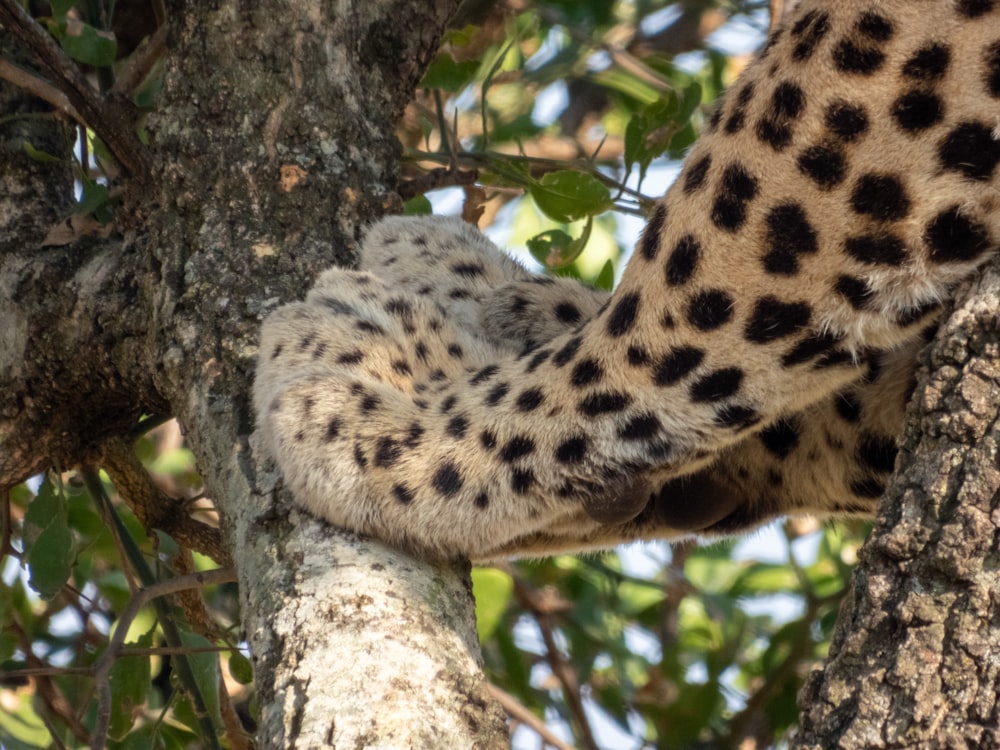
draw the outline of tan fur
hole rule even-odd
[[[321,517],[427,555],[483,558],[603,547],[629,540],[735,533],[782,514],[870,514],[891,468],[917,353],[942,301],[994,251],[1000,230],[997,176],[1000,148],[1000,5],[966,0],[802,1],[722,103],[719,116],[691,152],[684,173],[662,202],[612,297],[569,282],[534,278],[472,228],[454,219],[387,219],[370,229],[362,249],[362,272],[328,270],[303,302],[286,305],[268,317],[263,327],[255,396],[260,432],[300,504]]]

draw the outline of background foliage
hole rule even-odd
[[[484,227],[546,272],[570,275],[610,289],[652,203],[668,183],[719,93],[735,77],[768,25],[767,3],[690,0],[508,0],[504,3],[470,0],[463,7],[398,130],[404,149],[404,195],[408,212],[451,211]],[[796,719],[795,695],[805,673],[823,656],[862,530],[797,521],[775,527],[739,544],[648,546],[584,557],[563,556],[474,571],[480,633],[490,678],[515,727],[516,747],[778,747]],[[161,531],[145,531],[129,495],[94,468],[80,473],[53,473],[0,498],[0,746],[7,748],[102,746],[115,748],[250,747],[255,713],[249,663],[239,642],[236,584],[220,583],[129,607],[140,591],[217,566]],[[32,3],[32,12],[70,56],[107,88],[165,18],[159,2]],[[161,492],[208,525],[215,523],[192,459],[175,424],[152,420],[138,429],[137,455]],[[113,222],[115,177],[101,166],[102,144],[83,128],[67,122],[67,138],[76,139],[81,218],[100,226]],[[155,108],[156,66],[136,102]],[[49,156],[27,143],[28,155],[43,160]]]

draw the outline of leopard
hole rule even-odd
[[[1000,1],[988,0],[802,0],[776,28],[711,114],[674,183],[656,205],[612,294],[569,279],[533,274],[505,254],[472,225],[446,217],[388,217],[370,227],[359,248],[359,269],[323,271],[303,301],[280,305],[263,321],[253,395],[262,450],[276,461],[297,504],[321,519],[424,557],[481,561],[603,549],[626,542],[738,535],[782,516],[871,516],[891,477],[918,359],[959,286],[995,253],[1000,232]]]

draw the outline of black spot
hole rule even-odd
[[[362,414],[367,414],[378,409],[381,403],[380,399],[376,396],[372,394],[367,394],[362,399],[360,403],[360,410]]]
[[[359,443],[355,443],[353,447],[353,457],[357,465],[362,469],[367,469],[368,461],[364,454],[362,447]]]
[[[857,28],[860,33],[876,41],[883,42],[887,41],[892,37],[893,31],[893,25],[888,19],[872,11],[865,11],[861,15],[857,23]]]
[[[405,446],[412,449],[419,444],[426,430],[418,423],[414,422],[410,426],[407,432],[407,435],[403,442]]]
[[[837,280],[834,287],[835,291],[840,295],[845,298],[852,307],[857,310],[862,310],[870,303],[873,293],[866,281],[853,276],[841,275]]]
[[[382,436],[377,440],[374,460],[374,466],[387,467],[394,465],[402,453],[402,447],[394,438]]]
[[[603,414],[622,411],[628,407],[632,399],[628,394],[615,391],[594,393],[578,403],[578,411],[587,416],[597,416]]]
[[[775,151],[780,151],[787,147],[792,141],[792,129],[788,124],[770,117],[766,117],[759,120],[755,128],[755,133],[758,139],[772,147]]]
[[[603,376],[603,370],[598,362],[591,358],[586,358],[577,363],[572,370],[571,379],[571,384],[576,387],[581,387],[589,385],[600,380]]]
[[[805,336],[799,343],[782,357],[782,367],[789,367],[806,362],[821,355],[838,344],[843,337],[826,331]]]
[[[711,165],[711,155],[705,155],[687,167],[683,184],[683,191],[687,194],[691,194],[695,192],[704,185],[707,175]]]
[[[782,419],[765,428],[758,436],[766,449],[773,455],[781,459],[785,458],[798,446],[800,435],[800,427],[794,419]]]
[[[452,497],[460,491],[463,485],[463,481],[460,473],[457,467],[452,462],[444,462],[437,470],[434,474],[431,480],[432,486],[442,495],[446,497]]]
[[[876,72],[882,65],[885,59],[884,53],[874,47],[860,46],[851,40],[845,39],[836,44],[833,51],[833,60],[836,67],[843,72],[864,75],[870,75]]]
[[[446,425],[445,431],[449,436],[457,439],[461,439],[465,437],[468,426],[468,419],[461,415],[456,415],[449,420]]]
[[[939,146],[939,158],[944,169],[959,172],[971,179],[986,181],[990,178],[1000,158],[1000,141],[994,139],[991,126],[978,122],[963,122],[954,128],[942,141]]]
[[[480,435],[480,444],[487,450],[492,450],[496,447],[497,443],[496,435],[492,431],[487,429],[482,431]]]
[[[342,365],[354,365],[360,363],[364,358],[364,353],[360,350],[352,350],[354,351],[346,352],[337,357],[336,363]]]
[[[855,140],[867,131],[869,123],[867,114],[863,106],[851,104],[839,99],[828,106],[825,113],[825,123],[827,127],[835,136],[844,141],[850,142]]]
[[[442,413],[446,413],[452,409],[457,402],[457,397],[454,395],[449,395],[443,399],[440,405],[440,410]]]
[[[392,367],[393,371],[400,375],[405,376],[412,375],[412,370],[409,364],[404,360],[394,360],[392,363]]]
[[[764,344],[796,333],[808,325],[811,317],[811,309],[808,304],[801,302],[786,303],[773,296],[767,296],[757,300],[752,314],[744,329],[744,337],[753,343]]]
[[[911,326],[921,321],[929,315],[940,309],[940,303],[935,301],[931,301],[904,311],[898,314],[895,319],[896,325],[903,328]]]
[[[429,360],[429,349],[423,341],[418,340],[414,346],[414,351],[416,355],[422,362],[427,363]]]
[[[535,480],[534,474],[530,469],[522,468],[520,469],[514,469],[511,474],[511,489],[516,494],[526,494]]]
[[[760,421],[760,415],[756,410],[750,407],[739,405],[726,405],[716,410],[714,422],[721,427],[737,429],[747,429]]]
[[[967,262],[975,259],[991,248],[991,244],[987,228],[983,224],[962,215],[960,206],[956,205],[940,213],[928,224],[925,234],[925,240],[930,248],[930,260],[936,263]]]
[[[666,265],[666,280],[668,285],[679,286],[690,280],[696,270],[701,250],[699,242],[694,236],[687,234],[678,241],[671,253]]]
[[[474,500],[474,504],[477,508],[481,509],[485,509],[489,504],[489,496],[484,492],[478,494]]]
[[[409,488],[400,484],[393,485],[392,491],[397,501],[405,505],[411,503],[414,498],[414,492]]]
[[[657,206],[644,229],[640,241],[640,251],[644,258],[648,260],[653,260],[659,252],[662,230],[666,220],[666,208],[665,204],[661,202]]]
[[[458,288],[454,288],[448,294],[449,298],[454,299],[466,299],[472,296],[468,289]]]
[[[283,344],[277,344],[275,348],[272,353],[271,358],[273,360],[279,357],[283,349]]]
[[[989,12],[994,8],[995,0],[958,0],[958,9],[960,14],[969,18],[976,18]]]
[[[758,194],[758,181],[748,173],[742,165],[735,163],[725,167],[722,180],[714,201],[711,217],[716,226],[727,231],[736,231],[745,223],[747,203]]]
[[[475,278],[483,275],[483,267],[477,263],[457,263],[451,266],[452,271],[458,275],[468,278]]]
[[[312,355],[313,359],[318,359],[325,355],[329,345],[325,342],[320,342],[317,346]]]
[[[687,312],[687,319],[694,326],[703,331],[713,330],[723,325],[731,319],[733,314],[733,301],[729,294],[720,290],[707,290],[692,297],[689,302]]]
[[[508,441],[501,449],[499,454],[499,458],[506,463],[510,463],[533,453],[535,449],[535,442],[526,436],[517,436]]]
[[[775,89],[772,96],[771,107],[774,114],[780,117],[794,119],[800,115],[805,106],[805,95],[801,87],[786,81],[779,84]]]
[[[792,275],[798,272],[798,255],[815,253],[818,249],[817,235],[809,221],[803,208],[798,203],[787,203],[774,207],[769,211],[765,221],[766,227],[766,240],[768,251],[764,258],[764,267],[770,273],[777,275]]]
[[[581,337],[577,336],[570,339],[553,357],[553,364],[558,367],[562,367],[574,358],[581,345],[582,341]]]
[[[855,367],[856,363],[855,358],[851,351],[844,349],[835,349],[825,353],[819,357],[813,365],[814,369],[818,370],[841,366],[848,366]]]
[[[653,374],[654,383],[659,386],[667,386],[676,383],[700,365],[704,358],[705,351],[689,346],[673,349],[661,359],[654,369]]]
[[[907,255],[904,243],[896,236],[889,234],[868,234],[855,237],[849,237],[845,242],[845,251],[852,257],[866,264],[900,266],[906,261]]]
[[[939,96],[932,92],[922,91],[911,91],[900,96],[892,105],[891,114],[901,129],[910,132],[917,132],[928,128],[940,122],[944,116],[944,104]]]
[[[727,119],[725,124],[724,129],[727,134],[734,134],[739,132],[745,124],[746,115],[744,107],[736,107]]]
[[[412,305],[406,300],[402,298],[395,298],[388,301],[385,305],[384,309],[389,313],[399,317],[407,317],[413,314],[413,310]]]
[[[556,449],[555,456],[557,461],[564,464],[571,464],[580,462],[585,457],[588,445],[588,441],[586,437],[581,435],[570,438],[561,443]]]
[[[1000,42],[996,42],[986,49],[986,64],[985,79],[986,87],[990,95],[995,98],[1000,98]]]
[[[861,480],[855,480],[850,483],[850,491],[855,495],[860,497],[875,498],[881,497],[885,490],[885,486],[880,482],[873,478],[868,478]]]
[[[810,11],[792,27],[792,35],[801,37],[794,48],[792,56],[795,61],[806,61],[813,53],[817,45],[829,32],[830,28],[829,15],[824,12]]]
[[[577,306],[568,302],[562,302],[557,304],[554,311],[557,319],[561,322],[569,325],[577,323],[581,320],[582,314]]]
[[[800,171],[811,179],[820,187],[824,189],[830,189],[843,181],[846,171],[846,164],[843,154],[837,149],[826,146],[816,145],[808,148],[800,154],[797,160],[797,164]]]
[[[937,43],[931,43],[915,52],[905,63],[903,69],[903,75],[911,79],[928,82],[937,80],[944,76],[950,62],[950,51],[947,46]]]
[[[625,440],[647,440],[656,436],[660,428],[661,424],[658,418],[653,414],[644,414],[631,418],[619,431],[618,436]]]
[[[490,365],[483,368],[478,372],[475,375],[469,382],[470,385],[477,385],[492,377],[494,375],[499,371],[499,367],[496,365]]]
[[[532,388],[522,392],[517,398],[515,403],[518,409],[523,412],[528,412],[532,411],[542,404],[545,398],[543,391],[539,388]]]
[[[669,330],[673,329],[676,325],[675,321],[673,317],[670,312],[665,312],[661,318],[660,323],[661,327],[665,329]]]
[[[867,215],[878,221],[894,221],[904,218],[909,213],[910,201],[903,185],[897,176],[883,174],[865,174],[858,179],[851,194],[851,203],[853,210],[859,214]]]
[[[525,373],[532,373],[551,356],[551,350],[547,349],[542,349],[534,354],[525,369]]]
[[[608,333],[613,337],[619,337],[627,333],[634,327],[639,307],[640,295],[634,292],[620,294],[609,315],[606,325]]]
[[[494,406],[499,403],[510,390],[509,384],[505,383],[499,383],[490,390],[485,399],[485,403],[490,406]]]
[[[690,390],[690,396],[693,402],[713,402],[728,398],[736,394],[739,390],[743,380],[744,374],[740,368],[730,367],[712,371],[692,384]]]
[[[360,320],[355,323],[356,329],[362,332],[380,335],[385,335],[385,330],[378,325],[366,320]]]
[[[339,436],[342,425],[341,419],[335,415],[328,423],[325,433],[325,440],[329,442],[333,441]]]
[[[856,423],[860,421],[862,408],[861,402],[853,392],[849,391],[845,391],[834,396],[834,406],[837,413],[844,421],[851,423]]]
[[[630,365],[634,367],[644,366],[649,363],[649,357],[648,353],[644,348],[637,346],[629,346],[627,350],[627,358]]]

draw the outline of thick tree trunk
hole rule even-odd
[[[394,190],[400,150],[392,130],[458,1],[373,0],[322,7],[305,0],[260,3],[172,4],[164,92],[148,124],[154,181],[152,201],[131,196],[115,217],[125,236],[106,240],[83,238],[54,249],[39,249],[46,230],[66,208],[72,176],[26,159],[21,142],[10,135],[2,178],[20,190],[2,206],[0,285],[4,295],[0,388],[7,394],[0,417],[0,488],[22,480],[53,462],[65,467],[97,456],[103,439],[127,433],[144,411],[177,415],[199,460],[204,480],[224,520],[224,532],[240,577],[245,635],[251,644],[261,707],[260,747],[495,747],[507,744],[504,715],[486,696],[467,569],[426,566],[377,545],[339,533],[294,511],[271,466],[260,466],[253,449],[249,396],[260,320],[272,308],[303,295],[324,267],[353,262],[356,241],[366,222],[399,205]]]
[[[1000,465],[1000,264],[994,264],[972,287],[931,346],[913,401],[894,479],[881,508],[876,529],[865,544],[853,583],[853,591],[842,611],[825,669],[812,672],[800,694],[801,726],[793,747],[812,750],[898,748],[1000,748],[1000,662],[1000,577],[997,570],[1000,551]]]

